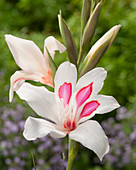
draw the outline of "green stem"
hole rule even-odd
[[[81,47],[79,53],[79,54],[77,62],[77,67],[78,69],[80,64],[81,58]]]
[[[79,144],[80,143],[75,142],[77,141],[71,140],[69,137],[69,148],[68,157],[68,161],[66,170],[72,170],[72,166],[75,158],[76,158],[78,152]]]
[[[35,161],[34,158],[33,153],[31,151],[32,159],[35,170],[37,170],[36,167]]]
[[[79,68],[80,63],[84,53],[82,50],[82,48],[80,48],[79,56],[78,59],[77,64],[77,68]]]

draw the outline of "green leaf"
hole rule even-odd
[[[69,57],[70,62],[76,65],[77,65],[77,59],[78,55],[77,54],[77,50],[74,42],[70,31],[65,21],[62,17],[61,12],[58,16],[59,24],[60,31],[66,47],[67,49],[68,59]]]

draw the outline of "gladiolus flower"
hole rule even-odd
[[[50,56],[54,59],[55,51],[57,50],[61,53],[65,51],[66,48],[57,40],[52,36],[49,36],[49,37],[45,39],[44,46],[44,54],[43,54],[33,41],[23,39],[10,35],[5,35],[5,39],[14,58],[18,66],[22,69],[21,71],[17,71],[11,76],[10,83],[10,90],[9,99],[11,103],[13,96],[13,91],[14,91],[18,90],[25,80],[31,80],[38,81],[42,83],[53,87],[52,73],[51,69],[49,65],[49,60],[48,53],[49,51]]]
[[[38,87],[31,85],[28,83],[24,83],[17,92],[17,93],[21,99],[26,100],[33,110],[40,116],[45,119],[29,117],[26,121],[23,135],[28,140],[34,140],[43,137],[49,133],[52,137],[58,138],[62,138],[69,134],[69,138],[78,142],[89,149],[94,151],[102,161],[103,156],[108,152],[109,148],[108,139],[99,123],[94,120],[88,120],[96,114],[103,114],[111,111],[119,107],[118,102],[112,96],[98,95],[98,92],[102,89],[103,83],[106,77],[107,73],[103,68],[96,68],[87,73],[83,76],[77,81],[77,71],[75,65],[68,62],[64,62],[64,63],[60,65],[56,73],[54,81],[55,83],[55,93],[49,91],[44,87]]]

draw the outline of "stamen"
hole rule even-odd
[[[60,123],[63,128],[68,131],[70,131],[74,129],[75,129],[76,125],[75,122],[71,121],[73,120],[73,108],[68,105],[64,106],[64,101],[65,100],[61,99],[59,105],[60,103]]]

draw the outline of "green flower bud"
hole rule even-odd
[[[67,49],[68,59],[69,57],[70,62],[76,65],[77,63],[77,57],[78,59],[77,50],[74,42],[70,31],[65,21],[62,17],[61,12],[58,16],[59,24],[60,31],[64,42]]]
[[[80,76],[81,76],[95,67],[100,60],[102,56],[106,53],[109,48],[114,40],[121,26],[122,25],[117,25],[113,27],[106,33],[94,44],[89,52],[85,58],[80,68],[79,67],[80,72]]]

